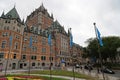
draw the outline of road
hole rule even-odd
[[[79,69],[79,68],[75,69],[75,71],[83,74],[86,74],[86,75],[91,75],[91,76],[95,77],[99,75],[101,78],[103,78],[101,73],[99,74],[97,73],[97,70],[94,69],[94,70],[91,70],[91,72],[88,71],[88,70],[85,69],[82,69],[83,70]],[[108,79],[108,80],[120,80],[120,70],[115,70],[115,74],[106,74],[105,72],[104,75],[105,77],[108,77],[111,78],[111,79]],[[72,71],[72,67],[67,68],[68,71]],[[116,77],[117,79],[115,79]],[[113,78],[113,79],[112,79]]]

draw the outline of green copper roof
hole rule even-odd
[[[60,26],[61,26],[60,23],[56,20],[54,23],[55,25]]]
[[[19,15],[15,7],[9,11],[5,16],[5,18],[11,18],[20,19]]]

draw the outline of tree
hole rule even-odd
[[[115,60],[117,53],[116,49],[119,47],[120,47],[120,37],[112,36],[108,37],[104,37],[102,38],[103,44],[103,45],[104,46],[100,47],[101,57],[102,55],[102,60],[106,61],[108,57],[111,61],[112,63],[114,59]],[[89,57],[94,57],[98,59],[99,59],[98,47],[99,45],[98,41],[94,38],[91,38],[86,41],[88,44],[89,45],[85,48],[89,51]]]

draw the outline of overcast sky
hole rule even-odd
[[[101,33],[101,36],[120,36],[120,30],[119,26],[120,20],[120,0],[0,0],[0,13],[1,15],[4,10],[5,14],[15,6],[13,5],[15,5],[18,12],[21,18],[22,19],[27,17],[33,11],[37,8],[43,3],[45,8],[46,8],[51,15],[52,12],[54,16],[54,20],[56,20],[57,19],[61,25],[63,25],[66,31],[67,31],[67,29],[71,27],[72,29],[73,38],[74,42],[79,44],[82,46],[86,46],[85,41],[90,38],[94,38],[95,37],[95,33],[93,24],[95,21],[98,28]]]

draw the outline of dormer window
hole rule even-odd
[[[11,18],[11,15],[8,15],[8,18]]]

